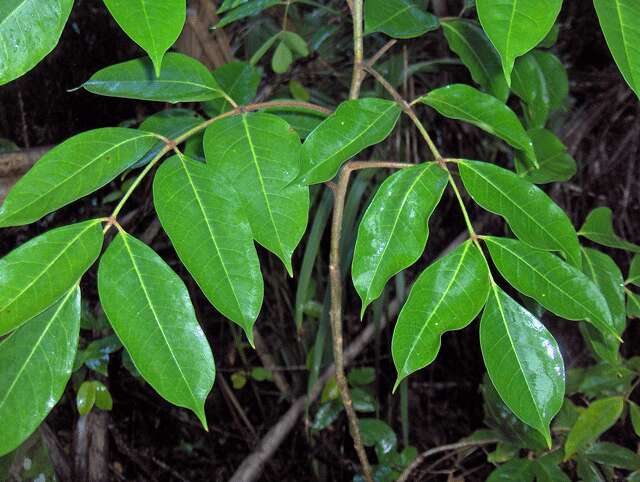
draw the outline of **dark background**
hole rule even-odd
[[[260,364],[252,350],[246,350],[246,364],[238,355],[227,323],[206,302],[177,260],[164,234],[156,229],[148,182],[137,191],[124,213],[136,210],[125,226],[130,233],[145,237],[187,282],[202,324],[214,350],[219,377],[206,406],[211,432],[205,433],[191,414],[169,405],[123,368],[119,355],[111,358],[108,383],[114,399],[114,410],[109,414],[110,468],[114,480],[226,480],[256,443],[220,387],[220,377],[227,379],[237,370]],[[578,228],[591,208],[603,205],[613,208],[617,233],[631,241],[640,241],[639,102],[622,79],[606,47],[590,1],[564,2],[559,42],[554,49],[569,71],[571,106],[559,134],[580,166],[578,173],[569,183],[544,188],[567,210]],[[52,145],[84,130],[135,121],[168,106],[96,96],[82,90],[68,92],[105,66],[143,55],[116,25],[100,1],[78,0],[58,47],[30,73],[0,89],[0,136],[25,148]],[[410,442],[420,450],[455,441],[482,426],[482,399],[477,389],[484,373],[475,323],[465,330],[445,335],[439,356],[431,366],[410,378]],[[310,440],[301,421],[267,466],[263,481],[309,481],[311,459],[327,464],[330,480],[351,480],[355,458],[343,419]],[[295,295],[295,280],[289,280],[279,262],[261,251],[266,287],[265,303],[257,325],[283,365],[282,353],[291,355],[285,372],[297,396],[305,392],[304,356],[298,344],[291,308]],[[509,158],[476,129],[436,117],[422,110],[421,114],[445,155],[489,160],[486,153],[492,153],[496,162],[506,163]],[[0,256],[49,228],[109,213],[113,206],[103,205],[101,199],[118,186],[116,182],[94,195],[67,207],[33,225],[1,231]],[[289,402],[281,398],[272,383],[249,381],[246,387],[234,392],[258,437],[262,436],[288,408]],[[400,433],[398,397],[390,395],[395,373],[389,354],[391,329],[387,328],[358,360],[357,365],[378,366],[376,390],[383,417]],[[446,196],[431,222],[431,233],[426,256],[408,273],[408,283],[465,227],[453,200]],[[560,344],[568,368],[589,363],[589,357],[574,323],[544,319]],[[67,449],[77,420],[72,387],[47,420]],[[400,42],[395,51],[405,48],[424,60],[450,54],[440,31],[419,39]],[[470,82],[466,69],[450,65],[439,72],[421,76],[414,87],[418,93],[455,81]],[[325,67],[315,58],[296,66],[294,73],[304,82],[315,81],[317,89],[335,97],[335,80],[319,74]],[[346,291],[345,316],[348,342],[365,326],[358,321],[359,301],[350,285]],[[93,312],[99,314],[94,268],[83,280],[83,294]],[[465,463],[478,471],[467,480],[482,480],[491,469],[481,451]],[[633,322],[625,334],[624,356],[637,355],[638,328]],[[619,426],[607,436],[633,449],[637,448],[629,427]],[[236,26],[228,30],[237,57],[243,59],[242,40],[245,31]],[[284,86],[290,77],[274,75],[266,64],[263,85]],[[621,251],[607,250],[625,270],[631,258]],[[503,233],[503,225],[494,218],[485,228],[486,232]],[[318,286],[324,286],[326,271],[318,273]],[[301,250],[294,256],[294,266],[299,270]],[[328,239],[324,241],[322,254],[327,258]],[[348,65],[349,51],[345,50],[343,64]],[[443,475],[423,475],[438,481]]]

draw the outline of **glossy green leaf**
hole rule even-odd
[[[361,317],[369,304],[380,296],[386,284],[391,277],[416,262],[424,252],[429,232],[428,221],[438,203],[447,184],[447,174],[437,163],[424,163],[417,166],[400,170],[388,177],[380,187],[361,220],[354,250],[352,269],[352,277],[354,285],[362,301]]]
[[[445,332],[464,328],[476,317],[486,302],[490,286],[488,267],[483,255],[472,241],[467,241],[453,251],[430,266],[418,277],[400,314],[394,330],[392,342],[392,355],[398,374],[395,388],[403,378],[428,365],[435,359],[440,348],[441,338]]]
[[[636,403],[632,401],[628,401],[630,418],[632,423],[633,430],[637,437],[640,437],[640,407]]]
[[[509,83],[515,59],[531,50],[545,38],[553,26],[562,6],[562,0],[477,0],[477,10],[480,23],[491,41],[498,51],[502,60],[503,70],[506,78]]]
[[[307,184],[315,184],[327,181],[334,177],[342,164],[368,147],[379,143],[388,137],[395,126],[400,114],[400,108],[397,103],[383,99],[368,98],[343,102],[332,115],[323,121],[305,140],[302,155],[301,182]]]
[[[411,0],[365,0],[364,5],[365,35],[377,32],[382,32],[391,37],[404,39],[416,37],[420,36],[429,31],[437,29],[439,25],[438,19],[430,13],[423,10]]]
[[[376,447],[376,451],[381,454],[387,454],[394,450],[397,446],[397,438],[395,433],[391,427],[388,424],[381,420],[370,418],[363,418],[359,420],[362,442],[365,446]]]
[[[78,413],[82,416],[86,416],[92,409],[95,403],[96,399],[96,384],[92,381],[84,381],[80,387],[76,395],[76,406]]]
[[[227,178],[232,185],[242,187],[240,195],[244,211],[249,220],[255,240],[280,258],[287,268],[288,272],[292,274],[291,256],[306,230],[309,206],[308,188],[291,183],[298,174],[301,150],[300,140],[285,121],[274,115],[263,113],[253,113],[230,117],[214,123],[205,131],[204,144],[207,162],[211,169]]]
[[[237,194],[230,184],[206,165],[184,157],[174,156],[163,163],[155,177],[153,187],[154,202],[161,224],[168,234],[180,258],[209,300],[223,315],[240,325],[253,346],[253,326],[261,308],[264,288],[259,261],[254,244],[250,225],[243,211]]]
[[[351,390],[351,395],[354,409],[359,412],[368,413],[375,412],[377,407],[375,397],[368,392],[361,388],[356,387]]]
[[[5,47],[0,50],[0,85],[5,84],[21,76],[30,70],[55,48],[68,18],[73,4],[73,0],[4,0],[0,6],[0,43]]]
[[[611,397],[595,401],[589,405],[589,407],[581,413],[574,426],[568,434],[565,444],[565,460],[568,460],[572,455],[581,450],[596,440],[606,431],[614,425],[622,413],[624,402],[622,397]]]
[[[617,336],[618,332],[613,321],[607,302],[594,282],[576,268],[564,262],[558,257],[548,252],[537,250],[518,240],[494,237],[484,237],[493,261],[503,277],[520,292],[534,299],[548,310],[563,318],[570,320],[587,320],[592,323],[603,333]]]
[[[595,462],[600,464],[627,470],[640,470],[640,455],[622,446],[609,442],[598,442],[587,449],[584,453],[586,457]]]
[[[521,482],[533,482],[535,476],[534,469],[534,460],[518,458],[501,465],[492,472],[487,479],[487,482],[512,482],[516,481]]]
[[[640,254],[636,254],[633,258],[630,266],[626,283],[633,284],[640,287]]]
[[[469,70],[474,81],[502,102],[506,101],[509,95],[509,88],[504,77],[501,67],[500,58],[497,52],[480,26],[477,22],[460,18],[454,18],[441,21],[444,34],[450,49],[458,55],[464,64]]]
[[[311,424],[311,429],[317,431],[325,429],[333,423],[337,419],[344,409],[342,403],[338,400],[331,400],[331,401],[324,403],[319,406],[312,423]]]
[[[605,207],[600,207],[591,211],[587,217],[578,234],[596,243],[613,248],[621,249],[636,253],[640,253],[640,246],[625,240],[620,237],[614,232],[612,214],[611,208]]]
[[[562,251],[573,266],[581,267],[581,253],[576,233],[566,213],[544,192],[512,172],[497,166],[477,161],[461,160],[458,164],[461,176],[465,187],[473,199],[486,210],[500,215],[505,218],[512,230],[519,239],[535,248],[554,251]]]
[[[43,216],[60,208],[102,187],[138,160],[153,146],[155,139],[151,134],[132,129],[118,128],[103,128],[82,133],[71,138],[46,153],[26,175],[22,177],[10,192],[0,210],[0,227],[23,225],[39,220]]]
[[[282,0],[248,0],[248,1],[232,5],[237,6],[231,10],[216,24],[214,28],[222,28],[244,18],[256,15],[266,9],[274,6],[280,4]]]
[[[80,292],[78,288],[73,288],[54,305],[21,327],[0,343],[0,423],[3,432],[0,441],[0,455],[5,455],[19,446],[41,423],[60,398],[71,375],[79,335],[80,313]]]
[[[204,403],[213,385],[215,374],[214,360],[206,338],[198,323],[186,286],[170,267],[150,248],[140,241],[122,231],[112,242],[102,257],[98,272],[98,287],[101,304],[114,330],[131,356],[136,367],[146,381],[164,398],[175,405],[191,409],[206,428]]]
[[[600,24],[608,46],[625,80],[640,98],[640,52],[637,47],[640,43],[640,29],[637,22],[640,17],[640,4],[634,0],[594,0],[594,4]]]
[[[302,37],[296,33],[291,31],[281,31],[280,37],[282,40],[292,52],[300,56],[305,57],[309,55],[309,48],[306,41]]]
[[[513,91],[525,104],[524,109],[527,120],[530,127],[539,128],[544,127],[548,118],[550,109],[550,95],[548,86],[541,68],[533,52],[529,52],[516,60],[514,66],[512,74],[512,83],[511,87]]]
[[[552,53],[540,50],[534,50],[532,54],[544,78],[546,84],[549,97],[549,104],[551,111],[561,108],[564,105],[569,93],[569,83],[566,69],[558,57]]]
[[[219,15],[225,12],[237,7],[241,5],[249,2],[251,0],[224,0],[220,6],[217,10],[217,14]]]
[[[129,37],[147,52],[153,63],[156,75],[160,77],[160,70],[165,53],[177,39],[183,28],[186,17],[186,4],[184,0],[103,0],[114,19]]]
[[[603,362],[583,368],[573,368],[568,371],[567,394],[573,394],[578,393],[589,398],[601,398],[625,394],[630,388],[635,376],[635,372],[624,366],[619,363],[615,364],[606,362]]]
[[[556,341],[540,321],[519,305],[497,286],[494,284],[481,320],[480,329],[480,343],[484,360],[490,379],[503,400],[516,416],[542,434],[551,448],[550,420],[560,411],[564,395],[564,364]]]
[[[179,53],[167,53],[163,61],[161,71],[156,75],[148,58],[135,59],[107,67],[99,71],[83,84],[83,88],[92,93],[104,96],[173,103],[182,102],[198,102],[218,98],[223,95],[222,90],[213,76],[204,65],[195,59]]]
[[[566,146],[549,130],[542,128],[537,128],[526,131],[532,141],[539,166],[537,168],[533,166],[528,166],[525,158],[520,152],[516,156],[516,170],[518,175],[532,183],[541,184],[566,181],[573,177],[577,170],[576,162],[567,151]]]
[[[372,367],[358,367],[350,370],[348,374],[348,381],[350,385],[360,386],[369,385],[375,381],[375,369]]]
[[[75,285],[99,256],[103,240],[101,221],[92,220],[55,229],[41,235],[18,247],[0,260],[0,335],[6,334],[42,312],[58,300],[71,288]]]
[[[93,381],[95,388],[95,406],[101,410],[110,411],[113,406],[113,400],[111,395],[107,387],[102,383],[98,381]]]
[[[244,105],[252,101],[256,96],[261,79],[260,71],[252,65],[246,62],[234,61],[225,64],[214,71],[213,76],[223,91],[239,105]],[[204,103],[202,107],[210,116],[215,116],[232,109],[232,106],[228,100],[222,98],[212,100]]]
[[[421,101],[437,110],[441,115],[473,124],[487,132],[498,137],[517,149],[524,151],[531,164],[536,165],[536,160],[533,145],[517,116],[510,108],[491,95],[483,93],[472,87],[464,84],[453,84],[432,91],[422,97]]]
[[[627,291],[627,309],[626,307],[627,316],[631,318],[640,318],[640,295],[634,293],[630,291]]]
[[[200,115],[191,109],[175,108],[173,109],[166,109],[161,111],[146,118],[140,125],[140,130],[147,132],[152,132],[161,135],[170,139],[174,139],[183,134],[204,121]],[[164,145],[162,141],[159,142]]]
[[[620,341],[615,335],[621,337],[626,327],[626,314],[624,294],[624,283],[622,273],[612,258],[605,254],[593,249],[585,248],[583,251],[583,263],[582,267],[583,271],[595,284],[604,296],[612,318],[612,326],[615,330],[615,334],[603,334],[598,337],[598,343],[603,343],[603,347],[594,347],[598,353],[606,349],[614,354],[610,359],[614,359],[619,349]]]

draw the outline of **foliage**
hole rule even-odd
[[[638,363],[618,354],[628,317],[640,316],[639,265],[637,254],[626,278],[610,256],[583,245],[584,240],[638,254],[640,248],[615,234],[609,208],[594,209],[577,232],[567,214],[539,185],[570,179],[577,165],[554,133],[550,120],[567,103],[568,79],[562,63],[548,48],[554,44],[554,24],[562,6],[562,0],[476,0],[478,21],[462,17],[441,19],[409,0],[353,0],[355,74],[349,101],[337,96],[319,102],[295,79],[288,85],[294,98],[254,103],[263,70],[258,64],[273,49],[270,65],[275,74],[292,73],[292,66],[322,49],[313,32],[286,28],[298,3],[333,14],[312,2],[287,2],[282,25],[246,52],[250,62],[236,61],[211,72],[194,58],[169,51],[185,23],[185,1],[104,0],[116,22],[149,56],[100,69],[82,87],[93,94],[168,103],[198,103],[208,119],[186,108],[170,109],[149,117],[137,128],[112,127],[79,133],[50,151],[17,183],[0,209],[0,227],[29,224],[98,190],[125,173],[134,176],[109,216],[53,229],[16,248],[0,260],[0,362],[0,455],[8,454],[28,439],[60,398],[75,368],[78,413],[111,409],[113,401],[105,383],[105,358],[123,348],[123,360],[167,401],[193,411],[206,429],[205,403],[216,374],[212,350],[198,321],[186,284],[152,248],[125,231],[120,223],[123,207],[145,177],[153,176],[153,202],[160,221],[181,261],[213,307],[243,329],[251,346],[264,296],[264,283],[255,242],[277,257],[293,277],[292,257],[312,221],[301,277],[301,294],[296,307],[296,325],[312,310],[311,271],[328,215],[328,197],[323,197],[314,213],[317,184],[329,183],[335,194],[331,254],[331,316],[334,339],[340,330],[340,263],[352,253],[351,280],[362,301],[361,314],[384,294],[390,280],[424,256],[430,221],[446,189],[454,193],[471,238],[429,265],[414,282],[394,328],[391,351],[397,372],[396,384],[435,360],[443,333],[464,328],[481,313],[479,339],[488,376],[484,384],[486,422],[498,443],[490,461],[501,464],[488,480],[568,480],[560,465],[581,475],[640,470],[640,458],[628,449],[598,439],[629,409],[635,429],[640,431],[640,410],[628,399],[638,378]],[[417,38],[441,27],[447,41],[477,85],[445,85],[407,102],[363,55],[362,38]],[[39,63],[57,40],[71,8],[71,1],[13,0],[0,9],[0,41],[10,47],[0,51],[0,84],[8,83]],[[438,115],[474,125],[505,143],[514,160],[506,167],[483,161],[443,157],[413,109],[431,107]],[[596,11],[611,52],[627,83],[640,96],[640,39],[631,19],[640,18],[640,7],[634,0],[595,0]],[[312,430],[328,429],[338,418],[349,395],[357,412],[374,413],[379,405],[368,386],[376,375],[370,371],[351,372],[348,387],[341,372],[341,342],[336,341],[334,355],[338,372],[316,412]],[[366,417],[350,427],[356,444],[374,447],[378,463],[372,470],[376,480],[394,480],[417,457],[410,445],[399,451],[396,433],[382,420]],[[416,125],[429,149],[420,164],[352,160],[388,139],[404,113]],[[598,363],[581,371],[565,369],[560,348],[541,318],[544,311],[577,322]],[[77,351],[82,316],[79,282],[99,257],[98,292],[107,320],[107,336]],[[360,220],[346,192],[350,172],[372,168],[397,168],[377,189]],[[215,28],[229,27],[282,3],[269,0],[226,0],[217,12],[223,16]],[[478,235],[458,186],[458,177],[472,202],[505,220],[511,237]],[[385,88],[359,99],[360,86],[367,74]],[[343,218],[358,227],[356,239],[340,238]],[[274,375],[267,369],[250,372],[254,381],[269,381]],[[568,397],[580,392],[588,401],[588,407],[576,407]],[[316,380],[323,344],[311,352]],[[238,390],[246,383],[247,373],[236,373],[233,382]],[[361,455],[365,480],[372,478]],[[518,457],[521,448],[531,451],[528,458]],[[520,102],[507,103],[512,92]]]

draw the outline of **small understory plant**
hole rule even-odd
[[[12,452],[31,436],[63,394],[74,370],[79,413],[111,408],[113,402],[104,382],[104,358],[121,349],[129,367],[170,403],[191,410],[207,429],[205,402],[217,377],[213,352],[198,321],[184,280],[149,246],[127,231],[122,219],[132,195],[146,178],[153,178],[151,197],[159,220],[179,258],[212,306],[242,330],[253,348],[265,290],[256,244],[278,258],[291,277],[301,273],[305,284],[293,314],[299,330],[304,316],[329,317],[336,376],[314,415],[311,431],[325,430],[345,412],[363,481],[406,479],[422,459],[410,445],[399,450],[394,430],[371,414],[378,404],[368,388],[376,371],[344,372],[342,304],[345,278],[360,296],[360,317],[379,307],[392,278],[418,262],[426,248],[430,223],[445,192],[452,193],[467,230],[467,238],[440,256],[415,279],[395,321],[390,351],[398,374],[393,389],[402,391],[403,380],[436,360],[443,333],[463,329],[479,317],[479,340],[487,373],[483,389],[488,430],[472,435],[465,444],[496,444],[488,459],[498,465],[489,480],[569,480],[571,474],[586,480],[613,479],[620,470],[638,480],[639,457],[628,449],[597,439],[626,414],[640,432],[640,408],[629,399],[638,380],[640,364],[619,354],[627,319],[640,316],[640,258],[636,254],[625,277],[611,257],[584,241],[637,254],[640,247],[615,235],[611,211],[604,206],[591,212],[579,230],[546,191],[547,184],[569,180],[577,165],[554,132],[568,104],[568,73],[554,51],[562,0],[479,0],[466,3],[458,16],[440,18],[413,0],[351,0],[324,5],[305,0],[225,0],[218,8],[217,30],[263,19],[265,28],[249,37],[245,61],[232,61],[212,72],[196,59],[170,50],[184,26],[186,13],[185,0],[103,0],[116,22],[148,55],[96,71],[80,88],[99,95],[182,105],[150,115],[137,127],[111,127],[81,132],[49,151],[13,188],[0,208],[0,228],[30,224],[114,181],[121,187],[111,195],[115,207],[103,216],[53,229],[28,241],[0,259],[0,429],[0,456]],[[55,45],[72,8],[72,0],[14,0],[0,9],[0,84],[6,84],[33,68]],[[474,82],[443,85],[408,99],[400,85],[412,72],[393,78],[384,57],[401,41],[441,33]],[[288,84],[289,98],[255,99],[266,68],[284,75],[323,51],[342,27],[353,29],[350,89],[315,98],[295,77]],[[595,11],[612,54],[631,90],[640,94],[640,3],[634,0],[594,0]],[[476,127],[497,139],[509,162],[467,159],[438,145],[421,119],[423,109]],[[545,314],[576,323],[597,364],[567,371],[559,345],[541,319]],[[81,278],[97,261],[97,290],[110,335],[78,347],[82,316]],[[405,119],[420,133],[419,163],[384,158],[386,141]],[[309,276],[331,211],[326,315],[311,295]],[[388,172],[359,219],[349,200],[355,186],[372,170]],[[497,236],[471,217],[470,202],[505,221],[507,229]],[[292,259],[310,225],[311,233],[301,268]],[[366,447],[374,447],[377,465],[371,465]],[[310,353],[317,363],[323,349]]]

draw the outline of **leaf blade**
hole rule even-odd
[[[382,32],[391,37],[404,39],[418,37],[429,31],[437,29],[439,24],[437,17],[428,12],[422,10],[411,0],[366,0],[364,6],[365,35],[377,32]]]

